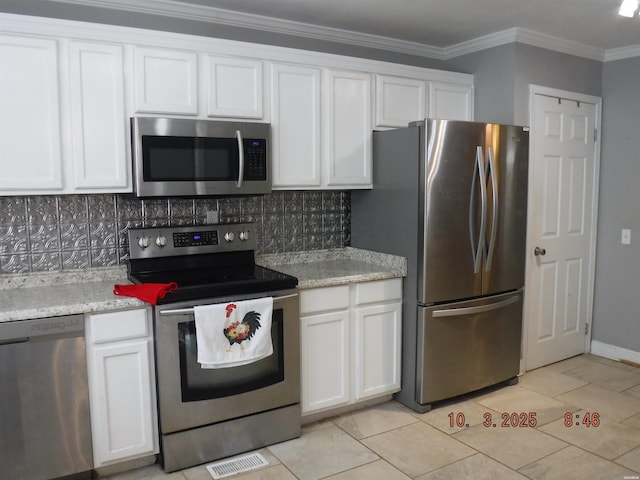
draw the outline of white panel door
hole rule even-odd
[[[91,395],[95,396],[92,403],[100,406],[97,412],[92,412],[95,419],[92,423],[94,447],[94,459],[97,466],[113,461],[144,454],[149,454],[155,452],[154,427],[150,409],[153,400],[151,396],[152,374],[150,367],[152,342],[146,338],[138,341],[100,345],[91,349],[93,372]]]
[[[526,366],[528,370],[585,352],[586,325],[591,317],[593,270],[596,177],[597,173],[596,134],[598,107],[595,103],[573,101],[535,94],[532,105],[532,142],[530,164],[528,245],[526,318],[527,328]]]
[[[328,70],[326,74],[326,88],[325,92],[326,114],[323,119],[323,129],[325,133],[324,151],[326,186],[334,188],[372,188],[372,164],[371,85],[371,75],[358,72],[347,72]]]
[[[301,402],[303,414],[349,403],[350,399],[350,375],[351,363],[349,349],[350,342],[349,327],[349,310],[328,313],[310,316],[301,318],[301,331],[302,373]]]
[[[206,83],[208,116],[239,117],[259,119],[263,118],[263,83],[262,62],[258,60],[207,56],[207,78]]]
[[[427,83],[423,80],[382,75],[376,75],[376,101],[375,105],[376,117],[375,123],[376,127],[406,127],[409,122],[421,120],[426,117],[426,87]]]
[[[135,112],[161,113],[193,115],[198,114],[197,75],[197,54],[192,52],[142,48],[135,48]]]
[[[58,47],[56,40],[41,39],[12,36],[0,36],[0,192],[9,194],[18,193],[36,193],[40,191],[54,191],[63,189],[59,92]]]
[[[441,82],[435,82],[431,81],[429,87],[429,117],[432,118],[454,120],[462,120],[469,121],[473,120],[473,87],[468,85],[453,84]]]
[[[271,64],[272,131],[273,187],[277,189],[296,189],[321,186],[320,111],[320,69],[282,64]]]
[[[402,306],[401,302],[392,303],[361,308],[356,309],[354,325],[355,361],[355,399],[360,400],[388,393],[396,392],[400,389],[401,331],[401,316]]]
[[[90,43],[71,42],[69,47],[70,57],[70,85],[72,153],[74,177],[73,184],[74,190],[83,192],[98,191],[122,192],[130,190],[127,133],[128,123],[125,113],[123,50],[121,46]]]

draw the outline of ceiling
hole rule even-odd
[[[467,47],[509,34],[521,38],[544,40],[545,46],[557,46],[560,51],[581,48],[591,56],[604,58],[607,52],[633,48],[636,56],[640,47],[640,17],[630,18],[620,17],[617,13],[621,0],[49,0],[55,2],[81,4],[168,15],[188,16],[210,21],[324,38],[335,39],[342,34],[353,42],[366,43],[366,38],[374,45],[404,45],[413,50],[423,46],[437,57],[438,52],[444,52],[443,57],[463,44]]]

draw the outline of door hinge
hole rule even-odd
[[[589,333],[589,324],[587,323],[585,323],[585,335],[588,335]]]
[[[597,141],[597,134],[598,130],[596,129],[594,129],[594,136],[593,138],[594,142]]]

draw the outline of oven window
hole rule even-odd
[[[258,389],[284,381],[283,309],[273,309],[271,332],[274,352],[271,356],[250,364],[237,367],[214,369],[203,369],[197,361],[197,352],[195,328],[195,321],[178,323],[182,402],[198,401],[224,397]]]
[[[143,176],[145,181],[236,181],[238,176],[238,145],[235,138],[181,137],[163,136],[142,136],[143,160]]]

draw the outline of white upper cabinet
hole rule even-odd
[[[96,43],[11,36],[3,36],[0,41],[0,169],[0,194],[37,194],[123,192],[130,191],[129,158],[127,136],[128,122],[125,112],[125,82],[122,46]]]
[[[198,115],[198,90],[197,73],[198,55],[193,52],[145,48],[136,48],[134,61],[135,79],[135,111],[143,113],[156,113],[186,115]]]
[[[298,189],[319,188],[321,184],[320,110],[320,87],[321,71],[317,68],[275,63],[271,65],[271,110],[273,175],[272,180],[274,189]]]
[[[125,113],[123,54],[123,46],[75,42],[71,42],[69,48],[71,124],[71,153],[74,177],[73,184],[77,191],[98,191],[125,192],[129,188],[130,182],[127,135],[128,123]]]
[[[473,86],[444,82],[431,81],[429,85],[429,117],[452,120],[473,120]]]
[[[427,117],[473,120],[473,79],[470,75],[332,54],[173,33],[0,13],[0,195],[29,195],[75,193],[131,193],[130,116],[151,115],[223,120],[268,122],[272,127],[272,180],[274,190],[373,189],[372,128],[396,128]]]
[[[371,114],[371,75],[365,73],[330,70],[325,70],[325,102],[323,131],[325,135],[324,165],[325,169],[323,188],[372,188],[371,139],[372,135]]]
[[[223,57],[218,57],[206,54],[205,59],[207,106],[207,115],[211,117],[233,117],[255,119],[263,119],[263,69],[261,60]]]
[[[371,168],[371,75],[366,73],[317,68],[308,66],[272,63],[271,68],[271,116],[273,151],[273,189],[337,189],[370,188],[372,183]]]
[[[427,94],[427,82],[422,80],[384,75],[376,75],[376,108],[375,123],[376,127],[406,127],[409,122],[420,120],[426,118]]]
[[[13,36],[0,36],[0,191],[9,194],[50,192],[62,190],[63,185],[59,93],[58,42],[54,40]]]

